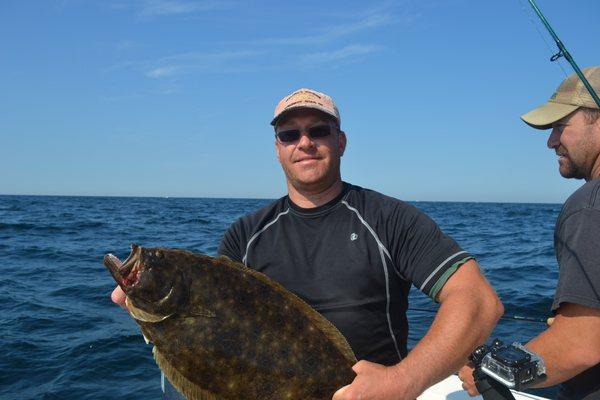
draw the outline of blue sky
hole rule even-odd
[[[277,100],[299,87],[310,87],[330,94],[338,104],[349,143],[342,162],[343,179],[406,200],[461,201],[562,202],[581,182],[563,180],[558,173],[556,156],[545,147],[547,134],[531,130],[519,120],[519,115],[545,101],[570,70],[569,64],[548,62],[556,47],[524,0],[472,1],[463,0],[333,1],[109,1],[15,1],[0,2],[0,194],[112,195],[276,198],[285,193],[284,177],[274,155],[270,118]],[[598,50],[600,1],[594,0],[553,1],[538,0],[538,4],[581,67],[599,64]]]

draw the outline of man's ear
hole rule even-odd
[[[345,132],[340,130],[338,136],[338,143],[340,154],[340,156],[343,156],[347,143],[347,138]]]
[[[276,138],[274,144],[275,146],[276,156],[279,162],[281,162],[280,159],[280,151],[277,140]]]
[[[600,117],[599,117],[597,118],[596,119],[594,123],[595,127],[595,128],[600,130]]]

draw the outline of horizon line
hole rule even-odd
[[[137,198],[160,199],[197,199],[234,200],[267,200],[274,201],[280,198],[262,197],[241,197],[232,196],[228,197],[216,196],[170,196],[166,195],[162,196],[152,195],[79,195],[57,194],[10,194],[0,193],[0,197],[75,197],[98,198]],[[479,201],[473,200],[469,201],[465,200],[416,200],[398,199],[396,200],[412,203],[465,203],[502,204],[528,204],[551,205],[560,205],[564,203],[521,201]]]

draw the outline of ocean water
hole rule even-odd
[[[235,199],[138,198],[89,197],[0,196],[0,399],[147,399],[160,397],[160,373],[153,361],[150,346],[146,345],[137,326],[126,313],[110,302],[110,294],[115,284],[102,263],[104,254],[111,252],[121,258],[128,256],[130,243],[152,246],[177,247],[215,255],[222,232],[238,217],[267,204],[269,200]],[[507,315],[538,319],[548,317],[558,273],[552,245],[553,227],[561,206],[557,204],[520,204],[417,202],[416,206],[423,210],[466,249],[474,254],[504,303]],[[413,346],[426,331],[435,312],[435,304],[414,289],[411,298],[409,346]],[[508,318],[500,322],[493,335],[506,341],[526,341],[546,327],[541,323],[518,321]],[[550,397],[552,390],[540,393]]]

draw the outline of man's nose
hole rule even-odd
[[[301,133],[297,147],[302,148],[309,148],[313,146],[314,144],[312,139],[306,131],[302,130]]]
[[[558,147],[560,144],[560,140],[561,130],[557,128],[553,128],[547,142],[547,147],[551,149]]]

